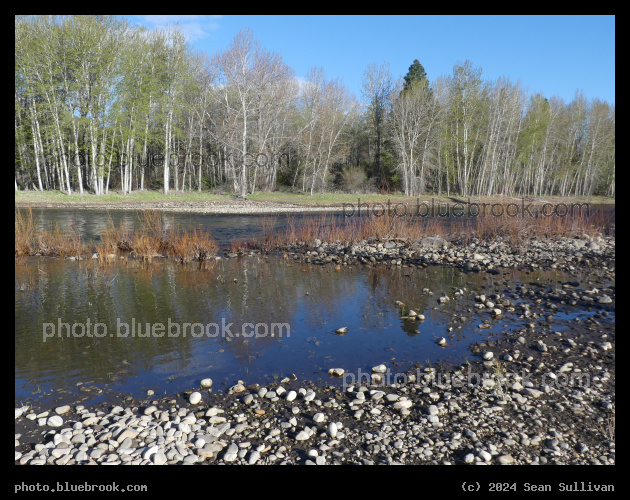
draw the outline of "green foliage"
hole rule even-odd
[[[404,82],[403,91],[408,89],[414,84],[421,84],[429,86],[429,81],[425,70],[417,58],[413,62],[404,78]]]
[[[529,98],[521,87],[506,80],[486,81],[470,61],[454,66],[452,74],[429,81],[425,68],[416,58],[402,80],[394,84],[387,63],[368,66],[363,76],[364,113],[358,113],[355,98],[337,81],[326,79],[323,69],[310,70],[306,84],[298,85],[292,72],[279,55],[264,50],[249,31],[238,34],[229,49],[213,56],[192,52],[182,32],[175,28],[148,30],[115,16],[45,15],[15,17],[15,184],[18,189],[74,190],[84,188],[101,196],[108,189],[165,188],[164,183],[177,179],[179,189],[211,188],[218,191],[284,189],[305,192],[333,190],[390,192],[399,187],[409,194],[427,191],[462,195],[542,195],[583,196],[615,194],[615,106],[577,93],[571,102],[535,95]],[[240,158],[245,150],[253,155],[290,153],[291,160],[243,170]],[[161,162],[136,162],[127,170],[120,156],[166,155],[172,153],[170,173]],[[201,156],[218,150],[217,161],[199,168],[185,152]],[[77,152],[84,156],[80,165],[71,161]],[[245,108],[239,98],[246,95]],[[234,71],[240,63],[244,72]]]
[[[344,190],[350,193],[364,193],[369,185],[367,181],[367,175],[364,169],[360,166],[352,166],[348,165],[343,167],[340,172],[341,186]]]

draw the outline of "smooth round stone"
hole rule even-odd
[[[230,449],[224,454],[223,459],[226,462],[231,462],[235,461],[238,457],[238,447],[235,446],[237,445],[233,445],[237,448],[232,453]]]
[[[371,399],[375,401],[382,399],[385,395],[386,394],[382,391],[377,390],[373,392],[371,396]]]
[[[489,361],[489,360],[493,359],[494,353],[490,351],[483,353],[483,359]]]
[[[502,465],[506,465],[513,464],[514,462],[514,458],[510,455],[501,455],[497,458],[497,462]]]
[[[385,373],[387,372],[387,368],[383,363],[372,368],[372,372],[375,373]]]
[[[474,461],[474,455],[471,453],[470,453],[466,455],[464,459],[465,463],[473,463]]]
[[[329,434],[333,439],[336,438],[338,432],[338,428],[335,422],[331,422],[328,426],[328,432]]]
[[[197,450],[197,455],[203,459],[208,458],[212,458],[214,455],[213,451],[210,450],[205,448],[203,448]]]
[[[412,407],[414,403],[410,400],[399,400],[401,401],[396,401],[393,406],[394,409],[399,410],[408,409]]]
[[[65,413],[69,412],[71,408],[70,407],[69,405],[63,405],[65,406],[57,407],[55,410],[55,412],[59,415],[65,414]]]
[[[190,395],[189,400],[190,404],[197,404],[200,402],[201,402],[202,397],[200,393],[198,392],[194,392]]]
[[[249,457],[248,463],[251,465],[255,464],[259,459],[260,457],[260,452],[256,450],[252,451]]]
[[[302,430],[297,434],[295,438],[297,441],[301,441],[309,439],[310,435],[309,433],[304,430]]]
[[[147,407],[144,411],[144,415],[150,415],[156,411],[157,411],[157,407],[152,405],[152,406]]]
[[[201,380],[200,385],[203,389],[211,388],[213,384],[213,382],[211,378],[205,378]]]
[[[325,415],[322,413],[316,413],[313,418],[313,421],[317,423],[320,423],[324,421],[325,419]]]
[[[155,454],[159,451],[159,447],[156,445],[154,445],[147,448],[142,455],[143,460],[147,460],[151,459],[151,456]]]
[[[223,413],[220,408],[213,407],[208,409],[205,415],[206,417],[210,417],[215,416],[221,413]]]
[[[288,401],[290,402],[296,399],[297,395],[298,394],[294,391],[292,390],[288,392],[286,396],[286,401]]]
[[[48,418],[47,423],[48,426],[53,427],[59,427],[64,424],[63,423],[63,419],[59,416],[55,415]]]
[[[155,465],[162,465],[166,464],[167,460],[167,459],[165,455],[162,451],[158,451],[152,456],[152,460]]]

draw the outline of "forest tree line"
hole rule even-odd
[[[309,193],[341,190],[352,192],[402,192],[410,196],[429,193],[466,196],[562,196],[615,195],[615,106],[596,98],[587,100],[580,91],[569,104],[559,97],[528,96],[518,83],[502,78],[490,82],[468,61],[455,64],[452,74],[430,80],[418,59],[413,61],[406,76],[396,81],[387,64],[368,66],[363,74],[362,95],[357,98],[338,80],[328,79],[322,68],[312,68],[301,83],[279,54],[267,51],[247,28],[238,33],[228,48],[213,55],[194,51],[179,29],[148,30],[115,16],[16,16],[15,21],[15,188],[103,194],[112,188],[127,193],[137,190],[181,191],[210,189],[234,193],[242,197],[259,190],[284,190]]]

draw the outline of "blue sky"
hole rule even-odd
[[[468,59],[477,68],[481,66],[483,79],[494,80],[501,76],[520,81],[531,95],[540,91],[545,97],[560,96],[568,102],[572,100],[577,89],[583,90],[587,99],[599,98],[613,104],[615,99],[615,16],[280,16],[167,16],[147,15],[143,16],[128,16],[131,22],[153,28],[177,22],[195,48],[212,54],[227,47],[239,30],[248,27],[267,50],[279,53],[293,70],[298,79],[303,79],[311,66],[323,67],[329,80],[338,77],[360,100],[362,75],[368,64],[389,62],[393,77],[404,76],[415,58],[424,66],[430,81],[439,76],[452,74],[453,66]]]

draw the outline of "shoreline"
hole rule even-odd
[[[247,464],[561,464],[615,464],[614,433],[614,322],[600,315],[571,330],[553,333],[542,328],[518,329],[499,340],[479,343],[471,347],[478,359],[453,370],[430,366],[406,372],[405,377],[390,385],[365,381],[341,387],[287,378],[263,387],[241,381],[223,393],[197,387],[183,393],[158,397],[150,392],[143,398],[115,396],[108,401],[86,407],[79,402],[55,408],[16,409],[16,464],[205,464],[224,463]],[[559,380],[577,380],[563,387]],[[596,325],[599,330],[595,335],[589,325]]]
[[[496,321],[495,308],[520,315],[521,320],[510,320],[510,330],[469,346],[474,360],[453,368],[438,364],[401,372],[386,385],[374,378],[338,386],[288,378],[261,387],[246,380],[222,392],[194,387],[182,393],[137,398],[107,392],[102,402],[86,406],[79,401],[39,404],[25,411],[16,407],[16,464],[310,464],[614,464],[615,354],[615,288],[597,284],[614,278],[614,271],[577,265],[573,270],[585,273],[580,283],[567,283],[555,291],[522,283],[494,296],[453,295],[450,300],[463,301],[490,314],[487,322]],[[554,304],[597,311],[585,320],[549,320],[556,312]],[[385,379],[396,367],[384,359]],[[436,308],[442,302],[435,297]]]
[[[185,202],[181,201],[175,202],[146,202],[124,203],[115,202],[111,203],[93,204],[66,202],[34,202],[16,203],[16,208],[41,208],[95,210],[160,210],[166,212],[197,213],[210,214],[253,214],[299,212],[339,212],[343,209],[339,207],[316,207],[274,202],[248,200],[235,203],[226,201],[212,202]]]
[[[265,193],[254,195],[258,199],[236,200],[231,196],[200,193],[171,194],[167,195],[143,191],[127,195],[133,199],[129,200],[119,194],[110,195],[119,199],[103,201],[92,195],[67,195],[59,193],[37,192],[19,195],[15,200],[15,208],[70,208],[90,210],[159,210],[170,212],[221,214],[248,214],[294,212],[340,212],[344,210],[344,204],[356,204],[360,200],[370,205],[385,204],[390,200],[392,205],[401,204],[413,210],[420,199],[424,201],[435,201],[440,204],[457,205],[465,206],[471,203],[493,203],[510,204],[526,202],[534,208],[539,207],[546,203],[588,204],[615,207],[615,199],[600,197],[510,197],[504,196],[469,198],[465,199],[459,196],[429,195],[414,197],[406,197],[399,194],[386,195],[368,194],[349,195],[345,194],[336,194],[316,195],[312,198],[307,198],[303,195]],[[84,200],[93,196],[93,202]],[[158,198],[156,199],[136,199],[139,198]]]
[[[59,407],[40,405],[30,409],[16,408],[16,464],[335,464],[615,464],[615,236],[534,238],[525,249],[514,248],[505,238],[459,243],[428,236],[414,243],[370,238],[347,246],[315,240],[276,249],[282,258],[310,265],[336,267],[352,265],[421,268],[434,265],[456,267],[468,272],[499,274],[511,268],[564,270],[578,279],[549,289],[526,283],[506,287],[503,292],[484,297],[454,292],[448,300],[461,300],[489,315],[481,325],[503,320],[503,313],[517,314],[500,338],[470,345],[473,361],[455,368],[428,366],[399,374],[399,380],[384,386],[374,379],[352,384],[352,389],[290,378],[261,387],[244,380],[222,393],[194,387],[183,393],[134,398],[120,394],[104,394],[105,401],[86,407],[76,399]],[[554,319],[559,307],[596,312],[581,321]],[[264,252],[259,250],[228,254],[227,258],[243,258]],[[558,384],[566,380],[582,380],[586,375],[589,385]],[[470,372],[480,374],[476,382],[470,381]],[[386,372],[395,367],[383,359]],[[466,377],[463,384],[455,383],[460,375]],[[435,307],[444,302],[435,296]]]

